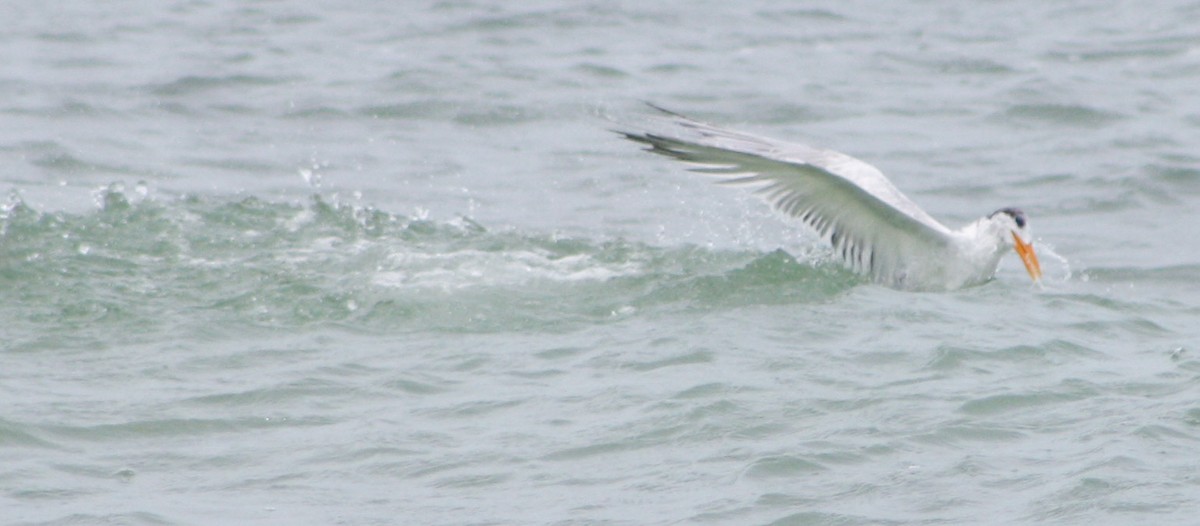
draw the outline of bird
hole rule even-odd
[[[747,187],[777,210],[798,219],[832,247],[834,255],[844,266],[880,285],[904,291],[951,291],[992,281],[1002,258],[1010,247],[1016,251],[1035,285],[1040,285],[1042,271],[1033,246],[1028,218],[1020,208],[1004,207],[957,229],[947,228],[899,191],[877,167],[843,153],[717,127],[647,102],[657,112],[653,118],[663,130],[613,129],[625,138],[645,146],[645,150],[688,163],[693,171],[715,177],[718,184]]]

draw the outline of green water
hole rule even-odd
[[[492,230],[466,218],[443,222],[410,218],[316,196],[296,202],[207,197],[151,198],[116,186],[97,192],[97,208],[84,213],[42,212],[13,199],[3,216],[4,372],[0,379],[10,404],[0,424],[0,442],[9,453],[8,497],[31,517],[86,523],[171,523],[181,518],[258,521],[313,520],[313,503],[358,497],[357,516],[387,516],[400,508],[447,518],[489,507],[509,522],[539,521],[547,504],[565,521],[581,509],[617,521],[624,501],[643,491],[665,491],[670,503],[758,501],[751,510],[695,511],[694,520],[719,522],[783,514],[785,522],[852,522],[911,512],[910,496],[916,491],[925,508],[966,520],[964,508],[997,507],[1016,490],[1034,496],[1030,517],[1051,517],[1079,506],[1169,512],[1186,508],[1189,454],[1200,420],[1191,397],[1200,368],[1187,339],[1197,307],[1185,305],[1195,268],[1086,269],[1033,288],[1014,267],[990,284],[949,294],[907,294],[871,285],[815,254],[799,260],[783,251],[723,250]],[[869,502],[871,512],[787,512],[799,508],[848,510]],[[703,488],[681,495],[666,490],[699,482]],[[317,511],[318,522],[342,515]]]
[[[792,7],[770,2],[367,2],[343,4],[179,1],[125,4],[0,2],[0,336],[0,524],[167,524],[740,524],[813,525],[1004,524],[1190,524],[1199,512],[1200,240],[1200,68],[1194,3],[827,3]],[[1013,254],[986,285],[940,294],[910,294],[875,286],[839,268],[812,234],[736,189],[717,187],[609,131],[643,117],[642,99],[730,128],[841,150],[876,165],[912,200],[952,228],[1009,205],[1026,211],[1047,278],[1034,286]]]

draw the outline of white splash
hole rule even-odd
[[[398,288],[419,287],[452,290],[483,286],[516,286],[541,281],[564,282],[594,281],[598,282],[639,273],[642,266],[634,262],[610,263],[598,261],[587,253],[562,256],[536,250],[488,251],[473,249],[442,253],[405,252],[389,254],[387,264],[376,273],[372,280],[375,286]]]
[[[1061,281],[1065,282],[1070,280],[1073,276],[1070,263],[1065,257],[1059,254],[1054,250],[1054,246],[1039,239],[1035,246],[1038,253],[1045,255],[1059,262],[1062,272]]]

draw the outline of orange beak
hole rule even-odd
[[[1025,243],[1014,231],[1012,234],[1015,244],[1015,249],[1022,260],[1028,273],[1035,282],[1039,282],[1042,275],[1042,271],[1038,260],[1031,243]]]

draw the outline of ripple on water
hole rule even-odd
[[[1074,390],[1029,393],[1008,393],[984,396],[970,400],[962,404],[959,409],[964,414],[975,416],[993,416],[1008,413],[1030,412],[1045,406],[1054,406],[1077,401],[1096,394]]]
[[[769,456],[756,459],[744,470],[743,476],[754,479],[765,479],[783,477],[788,478],[796,476],[808,475],[829,470],[824,465],[809,459],[792,455],[780,455],[778,456]]]
[[[0,448],[36,448],[59,449],[63,447],[45,438],[33,427],[8,420],[0,418]]]
[[[999,117],[1006,121],[1021,124],[1054,124],[1073,127],[1090,127],[1111,124],[1124,118],[1121,114],[1077,104],[1016,104],[1004,111]]]

